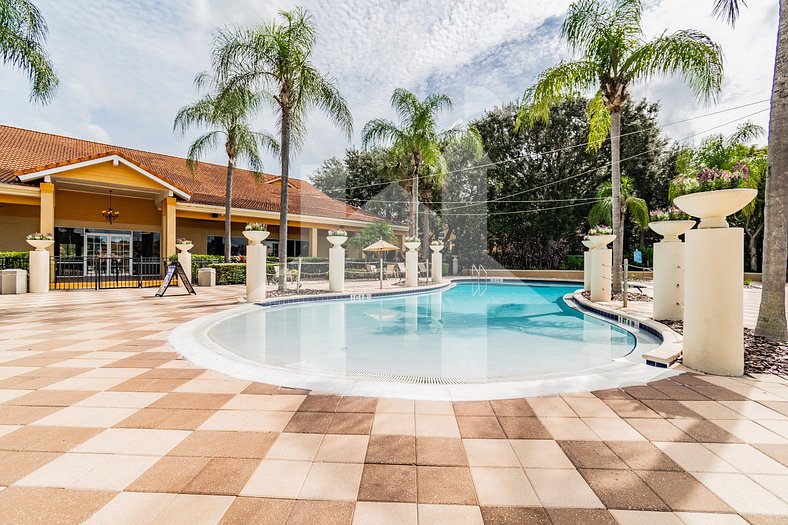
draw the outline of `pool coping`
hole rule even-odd
[[[176,327],[169,335],[169,343],[180,355],[198,366],[217,371],[236,378],[281,386],[345,395],[429,400],[462,401],[516,398],[583,392],[641,384],[678,374],[670,369],[653,367],[627,358],[617,358],[607,365],[557,376],[537,376],[510,381],[480,383],[438,384],[377,380],[373,377],[355,378],[340,375],[309,373],[264,364],[238,355],[216,343],[208,335],[208,331],[220,321],[261,308],[285,307],[295,304],[322,301],[371,299],[377,297],[385,297],[424,294],[453,287],[455,281],[474,280],[461,278],[443,283],[402,290],[358,293],[339,293],[283,298],[272,298],[256,303],[250,303],[214,314],[203,316]],[[553,281],[533,279],[524,281],[557,283]],[[523,282],[523,279],[511,278],[512,282]],[[493,278],[492,282],[501,282],[502,278]]]

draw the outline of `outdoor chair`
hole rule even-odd
[[[398,276],[399,280],[400,283],[405,281],[406,275],[406,267],[404,263],[397,263],[396,266]]]
[[[418,263],[418,276],[419,278],[428,279],[428,272],[427,268],[426,263],[422,262]]]
[[[384,276],[387,278],[393,278],[397,277],[397,269],[395,264],[387,264],[385,267],[384,272]]]

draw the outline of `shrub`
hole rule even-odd
[[[29,252],[0,252],[0,270],[5,269],[22,269],[29,270]]]
[[[446,262],[442,263],[442,271],[443,275],[448,275],[449,273],[449,263],[444,263]]]
[[[219,285],[245,284],[246,268],[246,264],[242,263],[220,263],[216,264],[211,264],[210,267],[216,270],[216,284]]]
[[[584,259],[582,255],[567,255],[566,261],[559,266],[559,269],[564,270],[583,270],[584,266]]]

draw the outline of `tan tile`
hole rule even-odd
[[[358,501],[379,501],[412,503],[417,501],[417,475],[415,466],[399,465],[368,464],[363,466],[363,471],[358,492]]]
[[[551,520],[553,525],[574,525],[578,524],[589,525],[618,525],[618,523],[607,510],[595,509],[552,508],[548,508],[547,511]]]
[[[521,468],[490,468],[479,467],[470,469],[480,506],[540,506],[539,501],[524,472]]]
[[[562,441],[558,444],[576,468],[609,469],[628,469],[627,465],[603,442],[585,441]]]
[[[260,464],[241,491],[240,495],[247,496],[282,498],[297,498],[311,467],[311,463],[302,461],[280,460],[265,459]]]
[[[732,512],[732,509],[688,473],[672,471],[638,471],[638,474],[655,493],[674,511],[721,512]]]
[[[298,497],[302,499],[347,500],[355,500],[357,496],[363,468],[362,464],[320,463],[314,463],[311,468],[305,480]]]
[[[376,409],[376,414],[386,413],[387,414],[414,414],[415,408],[415,404],[412,400],[380,398],[378,401]]]
[[[507,440],[465,439],[463,439],[463,443],[470,467],[519,467],[520,463],[511,446]]]
[[[481,506],[481,512],[485,525],[502,525],[517,524],[540,525],[550,525],[551,522],[545,509],[516,506]]]
[[[294,504],[293,500],[276,499],[249,497],[237,497],[224,515],[219,523],[223,525],[245,525],[253,523],[259,525],[280,525],[286,523]],[[309,523],[308,519],[305,523]]]
[[[334,413],[342,397],[331,395],[308,395],[303,401],[298,410],[301,411]]]
[[[330,434],[348,434],[369,435],[371,431],[374,417],[373,413],[340,413],[338,412],[334,414],[330,424],[326,432]]]
[[[344,396],[340,401],[335,412],[376,413],[377,400],[376,398],[362,397]]]
[[[314,434],[283,433],[279,435],[266,456],[267,459],[279,459],[288,460],[313,461],[323,440],[323,435]]]
[[[357,502],[353,520],[353,525],[416,525],[418,521],[417,506],[415,503],[370,502],[369,502]]]
[[[55,391],[37,390],[4,402],[8,405],[43,406],[66,407],[76,403],[92,395],[92,392],[80,391]]]
[[[598,469],[581,469],[580,473],[607,509],[670,511],[669,507],[633,472],[628,470]]]
[[[178,494],[151,523],[151,525],[170,525],[174,523],[217,523],[233,502],[234,498],[230,496]]]
[[[61,452],[67,452],[74,447],[100,433],[101,429],[67,427],[46,427],[26,426],[20,428],[13,432],[0,437],[0,449],[15,450]]]
[[[580,474],[575,469],[556,469],[546,468],[530,469],[526,468],[525,472],[542,505],[546,507],[598,508],[604,508],[600,500],[594,493]]]
[[[416,432],[416,437],[437,437],[460,438],[459,429],[454,415],[445,415],[423,414],[415,414]]]
[[[416,464],[416,442],[415,437],[411,436],[395,435],[373,435],[369,437],[369,441],[364,462],[368,464],[400,464],[411,465]]]
[[[367,451],[369,436],[363,435],[332,435],[330,434],[325,436],[315,457],[315,461],[342,463],[364,463]]]
[[[692,473],[698,480],[718,496],[738,513],[767,514],[778,514],[783,515],[788,514],[788,505],[773,494],[743,474],[703,472],[705,473]]]
[[[453,416],[454,414],[452,403],[447,401],[425,401],[417,400],[415,403],[415,413],[418,415],[449,415]]]
[[[216,411],[212,410],[202,409],[187,410],[180,409],[143,408],[122,421],[116,424],[115,427],[122,428],[152,428],[170,430],[195,430]]]
[[[536,416],[540,417],[566,417],[573,418],[577,416],[570,406],[559,396],[550,397],[529,398],[528,402]]]
[[[464,402],[454,402],[453,407],[455,415],[460,416],[494,416],[495,414],[489,401],[468,401]]]
[[[189,431],[168,430],[111,428],[104,431],[79,445],[71,450],[75,452],[117,454],[149,455],[160,456],[165,455],[189,435]]]
[[[377,434],[381,435],[385,434],[392,435],[406,435],[415,436],[415,416],[411,413],[384,413],[378,412],[375,414],[371,432],[373,435]]]
[[[660,416],[641,402],[633,399],[604,399],[604,401],[619,417],[626,418],[655,418]]]
[[[353,502],[347,501],[300,500],[295,502],[289,516],[287,523],[295,525],[299,524],[318,523],[329,525],[349,525],[352,523],[355,506]]]
[[[420,525],[452,525],[460,523],[468,525],[483,525],[482,515],[479,507],[474,505],[455,505],[433,504],[424,504],[420,503],[418,506],[418,516]]]
[[[20,406],[10,406],[0,405],[0,424],[9,425],[26,425],[37,421],[63,409],[59,407],[42,407]]]
[[[500,417],[504,416],[511,417],[534,417],[535,415],[528,402],[524,399],[506,399],[502,400],[493,400],[489,402],[496,416]]]
[[[539,419],[535,417],[524,417],[498,416],[499,421],[505,434],[508,439],[551,439],[550,434]]]
[[[165,456],[146,471],[126,488],[127,491],[148,492],[159,492],[176,493],[181,492],[208,463],[211,458],[203,457],[183,457]]]
[[[681,467],[660,450],[651,443],[647,442],[631,442],[607,441],[606,444],[613,452],[625,462],[630,469],[637,470],[664,470],[677,471],[681,470]]]
[[[9,487],[0,492],[0,515],[5,523],[14,524],[41,523],[51,523],[74,524],[82,523],[114,497],[116,493],[109,491],[90,491],[43,488]]]
[[[157,515],[167,507],[175,497],[175,494],[153,494],[129,492],[122,492],[115,497],[88,520],[84,525],[119,525],[123,524],[132,525],[140,523],[148,523],[154,520]]]
[[[418,482],[418,503],[468,505],[475,505],[477,501],[474,485],[470,473],[470,469],[466,467],[419,466],[417,470]]]
[[[37,452],[19,451],[17,452],[0,452],[0,461],[0,486],[8,486],[41,467],[47,463],[59,457],[60,453],[48,452]]]
[[[574,469],[574,466],[564,453],[556,442],[551,440],[510,440],[510,444],[522,467],[527,468],[565,468]]]
[[[468,462],[463,443],[461,439],[454,438],[416,437],[416,461],[418,465],[445,466],[467,466]]]
[[[644,419],[626,419],[625,421],[646,438],[651,441],[662,441],[693,442],[693,438],[667,420],[654,418],[652,419],[642,418]]]
[[[506,437],[503,430],[495,416],[457,416],[456,418],[460,433],[462,438],[474,438],[497,439],[502,439]]]
[[[247,432],[198,431],[193,432],[174,449],[170,453],[170,455],[183,456],[237,457],[242,458],[264,458],[277,436],[275,433]]]
[[[168,394],[149,405],[150,408],[189,409],[219,409],[235,396],[228,394],[183,393],[174,392]]]
[[[294,414],[285,428],[283,432],[300,433],[309,433],[326,434],[333,417],[333,413],[313,412],[305,412],[299,411]]]
[[[187,493],[229,495],[237,495],[243,488],[260,463],[260,459],[232,458],[212,458],[206,465],[189,483],[182,492]]]

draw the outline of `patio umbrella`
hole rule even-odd
[[[399,250],[400,248],[389,243],[382,239],[364,248],[363,247],[363,251],[374,252],[380,252],[380,289],[384,288],[383,287],[383,252],[395,250]]]

